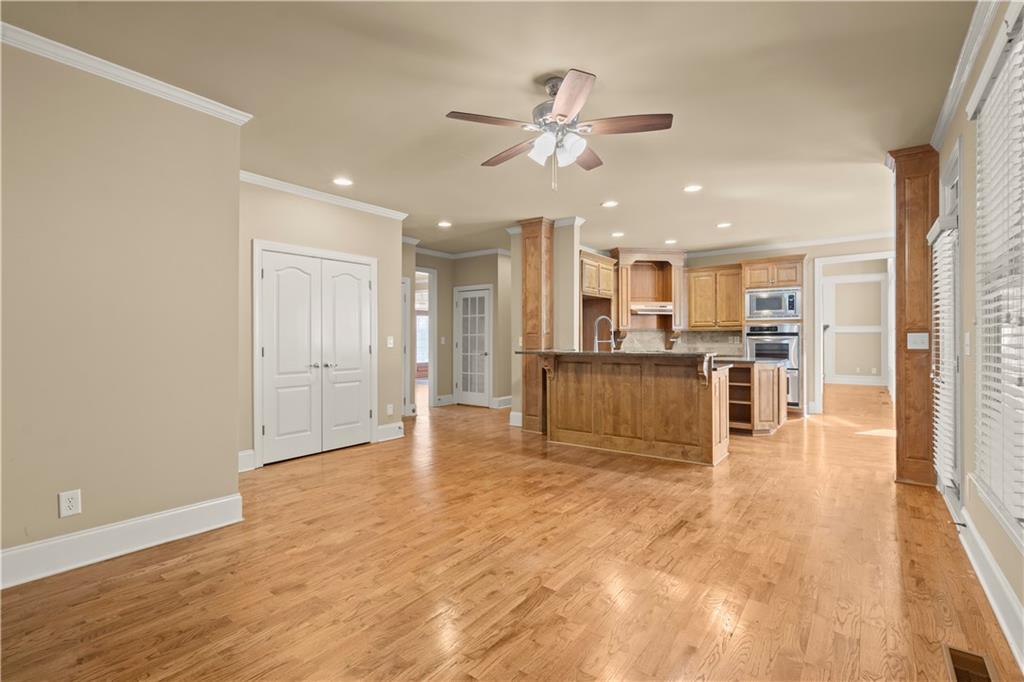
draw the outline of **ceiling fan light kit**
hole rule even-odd
[[[483,166],[496,166],[524,153],[533,161],[543,166],[552,158],[552,189],[557,189],[557,169],[575,164],[588,171],[600,166],[604,163],[588,144],[584,136],[595,134],[620,134],[671,129],[673,114],[655,114],[622,116],[579,122],[579,115],[596,81],[596,75],[572,68],[563,77],[549,78],[545,83],[545,89],[551,98],[533,109],[532,122],[454,111],[447,113],[448,118],[500,126],[517,127],[525,131],[541,133],[537,136],[503,151],[483,162]]]

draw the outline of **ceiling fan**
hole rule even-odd
[[[620,134],[663,130],[671,127],[673,114],[652,114],[621,116],[579,122],[579,115],[596,81],[596,75],[571,68],[563,77],[551,77],[544,84],[550,98],[533,108],[532,122],[454,111],[447,113],[448,118],[501,126],[515,127],[541,134],[505,150],[483,162],[483,166],[496,166],[524,153],[535,162],[543,166],[552,158],[552,189],[557,189],[557,168],[576,164],[588,171],[600,166],[604,163],[588,144],[585,136],[600,134]]]

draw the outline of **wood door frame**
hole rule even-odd
[[[371,376],[370,401],[374,416],[371,422],[371,442],[378,442],[379,407],[378,402],[379,356],[378,319],[379,315],[378,300],[378,259],[374,257],[350,254],[311,247],[254,239],[252,243],[252,322],[251,326],[252,342],[252,400],[254,467],[263,467],[263,406],[262,402],[263,394],[261,363],[261,338],[260,329],[262,302],[262,262],[265,251],[366,265],[370,267],[370,315],[371,319],[370,332],[371,343],[378,347],[371,357]]]
[[[833,319],[835,311],[829,309],[835,305],[834,296],[834,287],[838,284],[850,284],[880,282],[880,317],[878,325],[843,325],[838,333],[861,333],[878,334],[881,346],[880,363],[880,373],[876,375],[853,375],[835,374],[834,369],[835,360],[833,347],[831,353],[823,351],[823,382],[828,383],[886,386],[892,369],[889,365],[887,324],[888,314],[888,272],[823,276],[821,280],[823,318],[827,316]],[[833,365],[832,381],[826,381],[829,377],[829,364]],[[832,286],[833,294],[831,298],[823,294]],[[818,325],[822,327],[822,336],[824,341],[824,319]]]
[[[823,289],[822,282],[824,265],[871,260],[890,260],[895,258],[895,250],[890,251],[874,252],[836,256],[818,257],[814,259],[814,280],[813,284],[814,298],[814,327],[812,331],[814,340],[812,368],[812,377],[815,387],[815,400],[806,402],[808,414],[821,414],[823,406],[824,377],[822,348],[823,344],[822,322],[823,316]],[[888,288],[892,287],[894,283],[888,280]],[[889,345],[887,336],[885,345]],[[890,304],[887,299],[886,308]],[[894,366],[890,371],[896,371]]]
[[[428,285],[428,321],[429,329],[428,333],[430,342],[428,350],[428,408],[438,405],[437,386],[437,351],[439,338],[437,324],[438,307],[437,300],[438,272],[436,268],[416,265],[413,272],[424,272],[429,276]],[[415,404],[415,391],[412,397]]]
[[[456,336],[460,333],[457,329],[456,321],[461,319],[461,312],[456,316],[456,301],[461,292],[487,290],[490,306],[488,310],[487,331],[487,363],[486,388],[485,393],[487,402],[486,407],[490,407],[493,399],[493,361],[494,357],[493,348],[495,319],[494,310],[495,301],[493,284],[480,284],[478,285],[463,285],[453,287],[452,314],[452,373],[453,397],[456,404],[460,404],[459,399],[462,390],[456,387],[456,377],[459,357],[459,350],[455,342]]]

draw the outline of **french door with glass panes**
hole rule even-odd
[[[456,287],[454,295],[454,349],[454,366],[455,402],[462,404],[489,407],[491,388],[491,339],[492,297],[490,288]]]

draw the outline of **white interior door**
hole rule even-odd
[[[323,450],[330,450],[370,441],[372,416],[371,393],[371,274],[369,265],[329,260],[323,260],[323,289]]]
[[[316,258],[271,252],[263,254],[261,308],[263,446],[263,462],[267,463],[318,452],[322,449],[321,336],[321,261]]]
[[[886,274],[872,274],[827,276],[822,278],[823,313],[822,314],[824,383],[886,385],[888,366],[885,318],[887,305],[886,296]]]
[[[455,341],[454,350],[455,361],[454,368],[455,394],[457,403],[489,407],[491,376],[491,317],[492,313],[491,294],[490,289],[455,289],[454,337]]]

